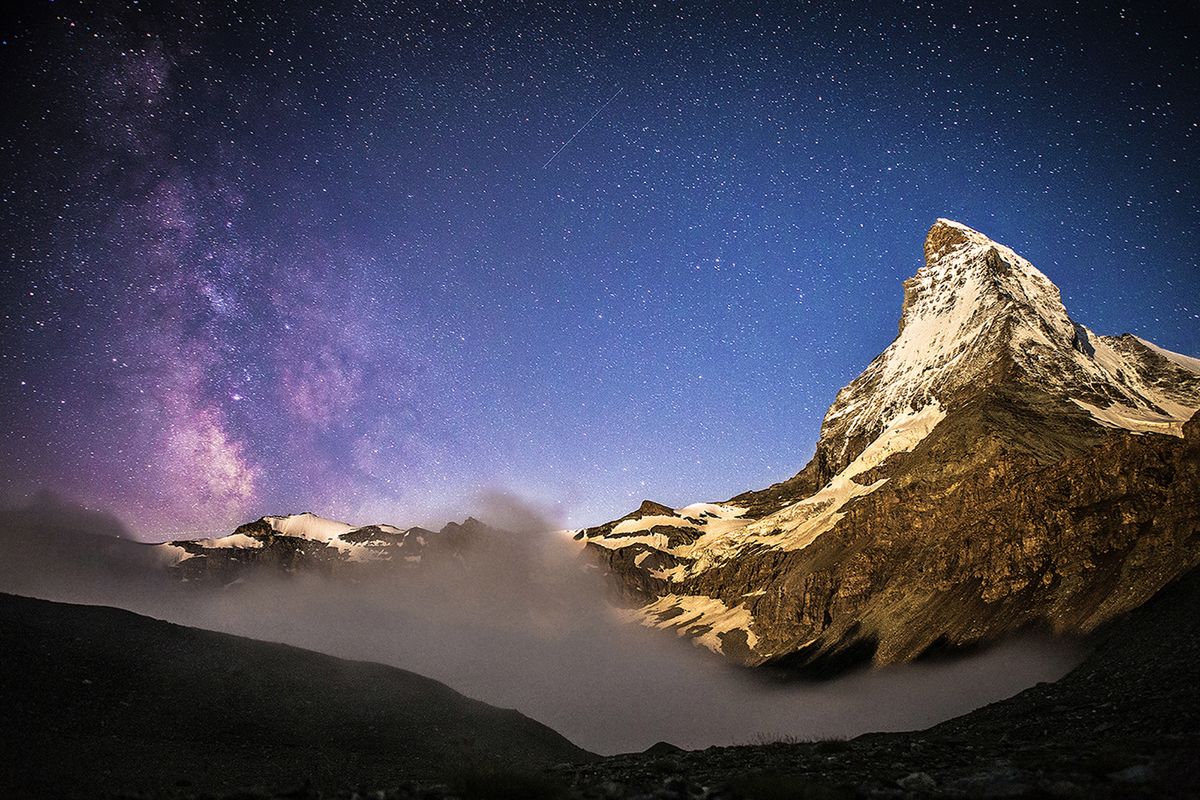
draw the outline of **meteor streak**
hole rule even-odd
[[[589,119],[578,128],[575,132],[543,165],[543,169],[547,167],[579,134],[585,128],[624,90],[622,86],[601,106],[597,109]]]

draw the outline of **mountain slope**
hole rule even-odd
[[[369,781],[378,785],[442,777],[468,763],[531,768],[591,757],[552,730],[515,712],[468,699],[441,684],[406,671],[369,663],[347,661],[295,648],[173,625],[111,608],[70,605],[0,594],[0,794],[7,796],[91,797],[148,790],[158,793],[178,782],[192,792],[226,791],[253,786],[287,787],[310,779],[317,788],[339,788]]]
[[[906,283],[898,337],[853,381],[839,392],[823,422],[814,457],[800,473],[784,482],[719,503],[699,503],[676,510],[649,501],[629,516],[579,533],[644,624],[675,630],[743,663],[781,662],[804,668],[834,668],[867,658],[882,663],[914,659],[932,648],[971,646],[1031,625],[1076,634],[1138,604],[1198,561],[1197,423],[1185,424],[1200,405],[1200,363],[1129,336],[1101,337],[1070,319],[1054,284],[1017,253],[958,223],[939,219],[925,239],[925,265]]]
[[[584,796],[599,795],[605,786],[623,785],[626,797],[652,796],[666,786],[706,797],[736,800],[764,797],[867,797],[1192,798],[1200,796],[1200,701],[1200,572],[1193,572],[1160,592],[1145,605],[1112,621],[1094,636],[1094,649],[1081,665],[1056,682],[1039,684],[1021,693],[923,731],[864,735],[850,741],[727,747],[669,754],[647,753],[613,757],[561,770]]]

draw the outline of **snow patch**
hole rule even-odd
[[[734,519],[741,516],[747,509],[740,507],[726,504],[701,502],[692,504],[675,510],[677,514],[688,517],[697,518]]]
[[[305,513],[283,516],[268,516],[263,518],[274,530],[283,535],[319,541],[329,541],[356,528],[346,523],[321,517],[306,511]]]
[[[748,524],[750,520],[740,519],[747,509],[737,506],[714,503],[695,503],[672,511],[674,515],[649,515],[636,519],[625,520],[617,524],[608,535],[613,536],[647,530],[657,526],[691,528],[710,533],[722,533]]]
[[[596,537],[589,538],[584,541],[611,550],[620,549],[637,544],[643,544],[658,550],[669,551],[669,545],[667,537],[663,533],[637,536],[622,536],[618,538]]]
[[[173,567],[196,556],[180,546],[172,543],[165,543],[163,544],[151,545],[155,554],[159,556],[167,567]]]
[[[893,455],[912,451],[947,414],[935,400],[920,410],[899,415],[845,468],[817,493],[760,520],[746,528],[745,534],[763,536],[773,546],[786,550],[797,550],[806,547],[822,534],[833,528],[846,515],[842,510],[851,500],[874,492],[888,480],[883,478],[865,485],[854,479],[882,464]]]
[[[656,515],[648,515],[640,518],[625,520],[616,525],[609,535],[615,536],[623,534],[646,530],[659,526],[684,527],[695,527],[695,522],[678,516]]]
[[[649,574],[653,577],[673,583],[678,583],[683,581],[690,575],[690,565],[686,563],[674,566],[668,569],[655,569],[649,570]]]
[[[753,651],[759,642],[752,628],[754,620],[749,610],[740,605],[730,608],[718,599],[706,596],[668,594],[632,613],[644,626],[676,631],[679,636],[691,635],[692,630],[707,627],[706,631],[694,637],[694,642],[719,654],[723,653],[720,635],[737,630],[745,631],[748,645]],[[665,615],[669,618],[661,619]]]
[[[1074,398],[1074,403],[1091,414],[1094,420],[1107,427],[1128,430],[1135,433],[1157,433],[1183,437],[1183,425],[1186,420],[1152,412],[1144,409],[1137,409],[1118,403],[1102,408]]]
[[[197,540],[194,544],[207,549],[219,549],[223,548],[242,549],[261,549],[265,544],[261,541],[245,534],[236,533],[222,537]]]
[[[327,542],[326,546],[335,549],[348,560],[354,562],[364,562],[376,560],[386,560],[385,554],[371,545],[373,544],[386,545],[382,542],[375,543],[371,542],[358,543],[348,542],[340,538],[334,537]]]
[[[741,517],[748,509],[728,504],[702,502],[675,509],[672,515],[661,514],[626,520],[619,523],[606,535],[586,538],[585,542],[591,542],[605,548],[614,550],[638,544],[642,544],[666,552],[676,554],[690,551],[690,547],[686,545],[671,547],[667,536],[658,533],[638,535],[629,535],[661,526],[693,530],[702,537],[720,536],[749,525],[751,520]],[[650,574],[663,578],[669,573],[678,577],[677,568],[667,571],[655,571]]]

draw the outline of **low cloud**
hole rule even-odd
[[[519,500],[498,493],[473,504],[470,511],[509,532],[487,539],[464,560],[450,559],[415,570],[391,572],[355,581],[314,576],[260,577],[216,590],[170,580],[156,548],[117,538],[125,534],[112,515],[75,508],[55,498],[0,511],[0,590],[74,602],[110,604],[184,624],[297,645],[344,657],[382,662],[435,678],[470,696],[520,711],[553,727],[583,747],[602,753],[636,751],[663,739],[688,748],[787,739],[847,737],[870,731],[922,728],[1065,673],[1080,657],[1077,648],[1066,642],[1018,640],[960,661],[868,671],[821,684],[781,683],[735,667],[673,635],[620,622],[609,605],[603,579],[578,557],[578,543],[552,531],[555,522]]]

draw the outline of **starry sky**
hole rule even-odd
[[[356,522],[435,523],[490,490],[519,492],[564,525],[592,524],[624,513],[645,496],[675,505],[725,497],[793,475],[811,455],[821,417],[835,393],[895,336],[903,280],[919,267],[924,233],[937,216],[956,218],[1017,249],[1058,284],[1075,319],[1103,333],[1134,332],[1173,350],[1200,355],[1200,91],[1200,13],[1194,3],[745,2],[711,3],[64,2],[26,2],[0,20],[0,231],[0,499],[16,503],[44,490],[114,512],[144,539],[221,530],[263,514],[310,510]]]

